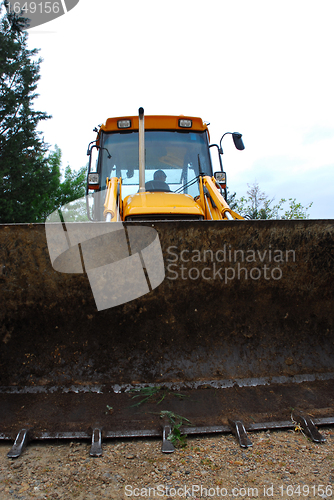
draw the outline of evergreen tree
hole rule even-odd
[[[36,90],[39,79],[40,64],[41,60],[36,58],[38,50],[27,50],[27,32],[22,31],[26,25],[26,20],[13,13],[9,14],[5,13],[1,19],[0,30],[0,223],[6,223],[42,221],[43,216],[49,212],[52,205],[52,200],[59,189],[60,177],[60,152],[56,151],[47,155],[48,147],[36,129],[39,122],[51,118],[44,112],[33,110],[33,101],[37,97]],[[9,2],[4,1],[4,7]]]

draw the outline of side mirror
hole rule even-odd
[[[87,151],[87,156],[90,156],[91,155],[91,151],[94,146],[92,146],[93,143],[96,147],[96,141],[91,141],[88,146]]]
[[[99,150],[100,148],[95,144],[90,148],[88,148],[88,152],[87,153],[89,156],[89,164],[87,182],[87,189],[96,190],[100,188],[100,181],[97,167],[98,165],[98,160]]]
[[[233,134],[232,132],[233,141],[236,148],[236,149],[240,150],[244,150],[245,148],[242,138],[242,134],[235,132]]]
[[[234,144],[237,150],[244,150],[245,148],[242,138],[242,134],[237,132],[231,133],[232,132],[227,132],[221,137],[220,142],[219,153],[222,154],[223,154],[222,145],[222,141],[224,137],[224,136],[229,134],[232,135]]]

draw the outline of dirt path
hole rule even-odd
[[[243,498],[306,499],[310,498],[327,499],[334,497],[334,428],[324,428],[320,430],[327,440],[324,444],[316,445],[299,432],[287,431],[261,432],[250,435],[254,446],[242,451],[233,435],[225,435],[188,438],[186,447],[171,454],[161,454],[161,442],[155,439],[145,440],[123,440],[109,441],[103,445],[103,456],[99,458],[89,458],[89,442],[66,442],[30,443],[20,458],[10,461],[6,456],[11,444],[2,442],[0,446],[0,499],[75,499],[82,500],[152,498],[175,499],[184,498]]]

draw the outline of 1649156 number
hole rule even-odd
[[[328,498],[332,497],[333,492],[332,485],[309,485],[305,484],[296,486],[292,485],[286,485],[288,486],[283,485],[279,486],[279,489],[282,497],[284,496],[296,498],[294,497],[305,497],[311,494],[316,497],[317,496],[324,498]]]
[[[56,1],[54,2],[48,1],[43,2],[24,2],[22,6],[20,2],[14,2],[13,5],[8,4],[8,12],[13,12],[16,14],[22,14],[20,13],[26,14],[43,13],[48,14],[52,13],[56,14],[60,12],[60,2]]]

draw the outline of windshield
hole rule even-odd
[[[158,190],[187,193],[194,197],[199,195],[198,181],[197,177],[200,173],[212,176],[211,161],[208,148],[206,132],[155,131],[145,130],[145,182],[147,190]],[[101,173],[103,186],[107,177],[122,177],[122,197],[138,192],[139,186],[139,175],[138,132],[124,132],[103,134],[102,153]],[[107,159],[109,151],[111,158]]]

